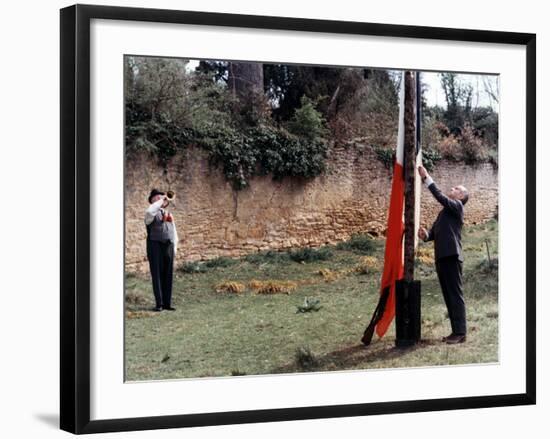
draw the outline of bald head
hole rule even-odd
[[[458,186],[453,187],[448,194],[449,198],[460,200],[464,206],[468,202],[469,195],[468,191],[466,187],[462,185],[458,185]]]

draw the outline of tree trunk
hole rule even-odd
[[[405,128],[404,139],[404,167],[405,189],[405,202],[404,223],[405,227],[404,254],[404,279],[407,281],[414,281],[415,237],[415,204],[416,152],[416,88],[414,72],[408,71],[405,74],[405,103],[404,124]]]
[[[263,93],[263,84],[264,80],[263,75],[263,63],[246,63],[230,62],[228,68],[228,79],[229,87],[236,96],[240,98],[245,98],[252,92],[259,92]]]

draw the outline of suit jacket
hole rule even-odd
[[[458,255],[459,260],[463,261],[461,237],[461,231],[464,220],[464,206],[460,200],[455,200],[448,197],[442,193],[435,183],[431,183],[428,187],[434,197],[443,207],[428,233],[427,241],[434,240],[435,256],[436,261],[444,257]]]

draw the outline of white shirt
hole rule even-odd
[[[155,202],[150,204],[150,206],[146,209],[145,214],[145,218],[144,220],[146,225],[151,224],[159,212],[164,212],[164,209],[161,209],[165,199],[160,199]],[[176,254],[178,242],[179,241],[175,222],[172,219],[172,223],[174,228],[174,238],[173,242],[174,250],[174,255]]]
[[[432,178],[428,175],[423,181],[425,183],[426,187],[428,187],[434,182]]]

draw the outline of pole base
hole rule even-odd
[[[421,281],[408,281],[401,279],[396,282],[396,317],[395,321],[396,329],[396,335],[395,346],[401,348],[410,347],[415,345],[420,341],[421,335]]]

